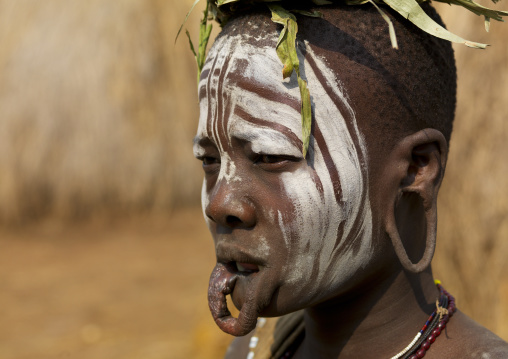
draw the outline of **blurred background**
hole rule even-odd
[[[57,0],[0,0],[0,358],[15,359],[73,358],[116,359],[221,358],[230,339],[215,327],[208,312],[206,297],[208,277],[215,261],[212,246],[199,207],[201,165],[192,157],[191,144],[198,118],[194,60],[183,35],[174,46],[176,32],[191,4],[192,0],[97,0],[79,1]],[[459,308],[508,341],[508,145],[508,106],[508,25],[493,22],[490,34],[483,32],[483,19],[461,10],[457,17],[449,6],[438,6],[450,30],[468,39],[493,44],[485,52],[455,45],[459,75],[458,108],[447,173],[440,195],[438,244],[434,267],[435,274],[456,297]],[[195,40],[202,7],[198,5],[187,25]]]

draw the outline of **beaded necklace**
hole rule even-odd
[[[449,320],[456,311],[455,298],[443,288],[439,280],[435,280],[435,283],[440,292],[439,298],[436,302],[436,308],[412,341],[400,352],[390,359],[422,359],[432,344],[445,328]],[[292,350],[287,351],[280,359],[288,359],[293,357],[298,346],[294,346]]]
[[[407,359],[422,359],[431,345],[441,333],[450,319],[456,311],[455,298],[444,289],[439,280],[435,280],[435,283],[440,292],[440,299],[436,303],[436,310],[431,315],[411,343],[399,353],[390,359],[396,359],[400,358]]]

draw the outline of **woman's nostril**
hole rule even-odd
[[[229,214],[226,218],[226,222],[229,226],[233,226],[233,227],[241,224],[243,222],[238,217],[230,215]]]

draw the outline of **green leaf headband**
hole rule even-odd
[[[299,69],[300,65],[296,50],[296,36],[298,29],[295,13],[313,17],[322,17],[321,13],[296,10],[287,10],[278,4],[283,0],[216,0],[207,0],[204,16],[200,24],[199,46],[196,52],[188,31],[186,33],[193,53],[197,62],[198,72],[197,76],[198,82],[206,59],[206,50],[213,24],[208,24],[208,20],[216,20],[222,27],[231,15],[220,7],[227,4],[236,5],[245,5],[255,3],[266,3],[272,14],[272,21],[283,26],[276,47],[277,54],[283,65],[283,79],[291,76],[294,71],[297,75],[301,98],[301,111],[303,146],[302,151],[304,158],[308,150],[311,128],[311,102],[307,82],[301,78]],[[339,0],[348,5],[362,5],[368,3],[373,5],[388,24],[391,43],[393,48],[398,49],[396,36],[392,21],[377,4],[386,4],[422,30],[436,37],[453,42],[464,44],[469,47],[484,49],[489,45],[466,40],[450,32],[436,22],[426,14],[419,4],[429,0]],[[462,6],[475,14],[485,18],[485,28],[488,32],[491,19],[504,22],[502,16],[508,16],[508,12],[491,9],[483,6],[471,0],[435,0],[440,2]],[[308,0],[309,5],[320,6],[334,4],[330,0]],[[200,0],[195,0],[176,36],[175,42],[190,14]],[[495,3],[500,0],[491,0]]]

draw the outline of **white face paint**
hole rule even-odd
[[[218,249],[222,246],[232,246],[260,261],[260,275],[266,270],[266,279],[280,282],[278,301],[288,304],[291,309],[314,304],[338,292],[355,273],[369,262],[373,255],[372,236],[372,217],[367,187],[366,147],[356,124],[354,114],[336,77],[321,59],[306,44],[306,55],[301,70],[303,78],[307,80],[312,99],[315,122],[308,159],[304,160],[301,153],[301,135],[300,96],[296,78],[286,81],[281,80],[281,64],[274,49],[275,33],[273,42],[266,46],[254,45],[256,40],[244,35],[219,38],[210,52],[200,84],[200,119],[194,150],[196,157],[212,162],[216,169],[206,174],[202,194],[203,210]],[[248,229],[232,226],[220,218],[236,217],[243,221],[252,217]],[[273,165],[272,161],[258,160],[263,155],[269,155],[276,159],[291,159],[284,165]]]

